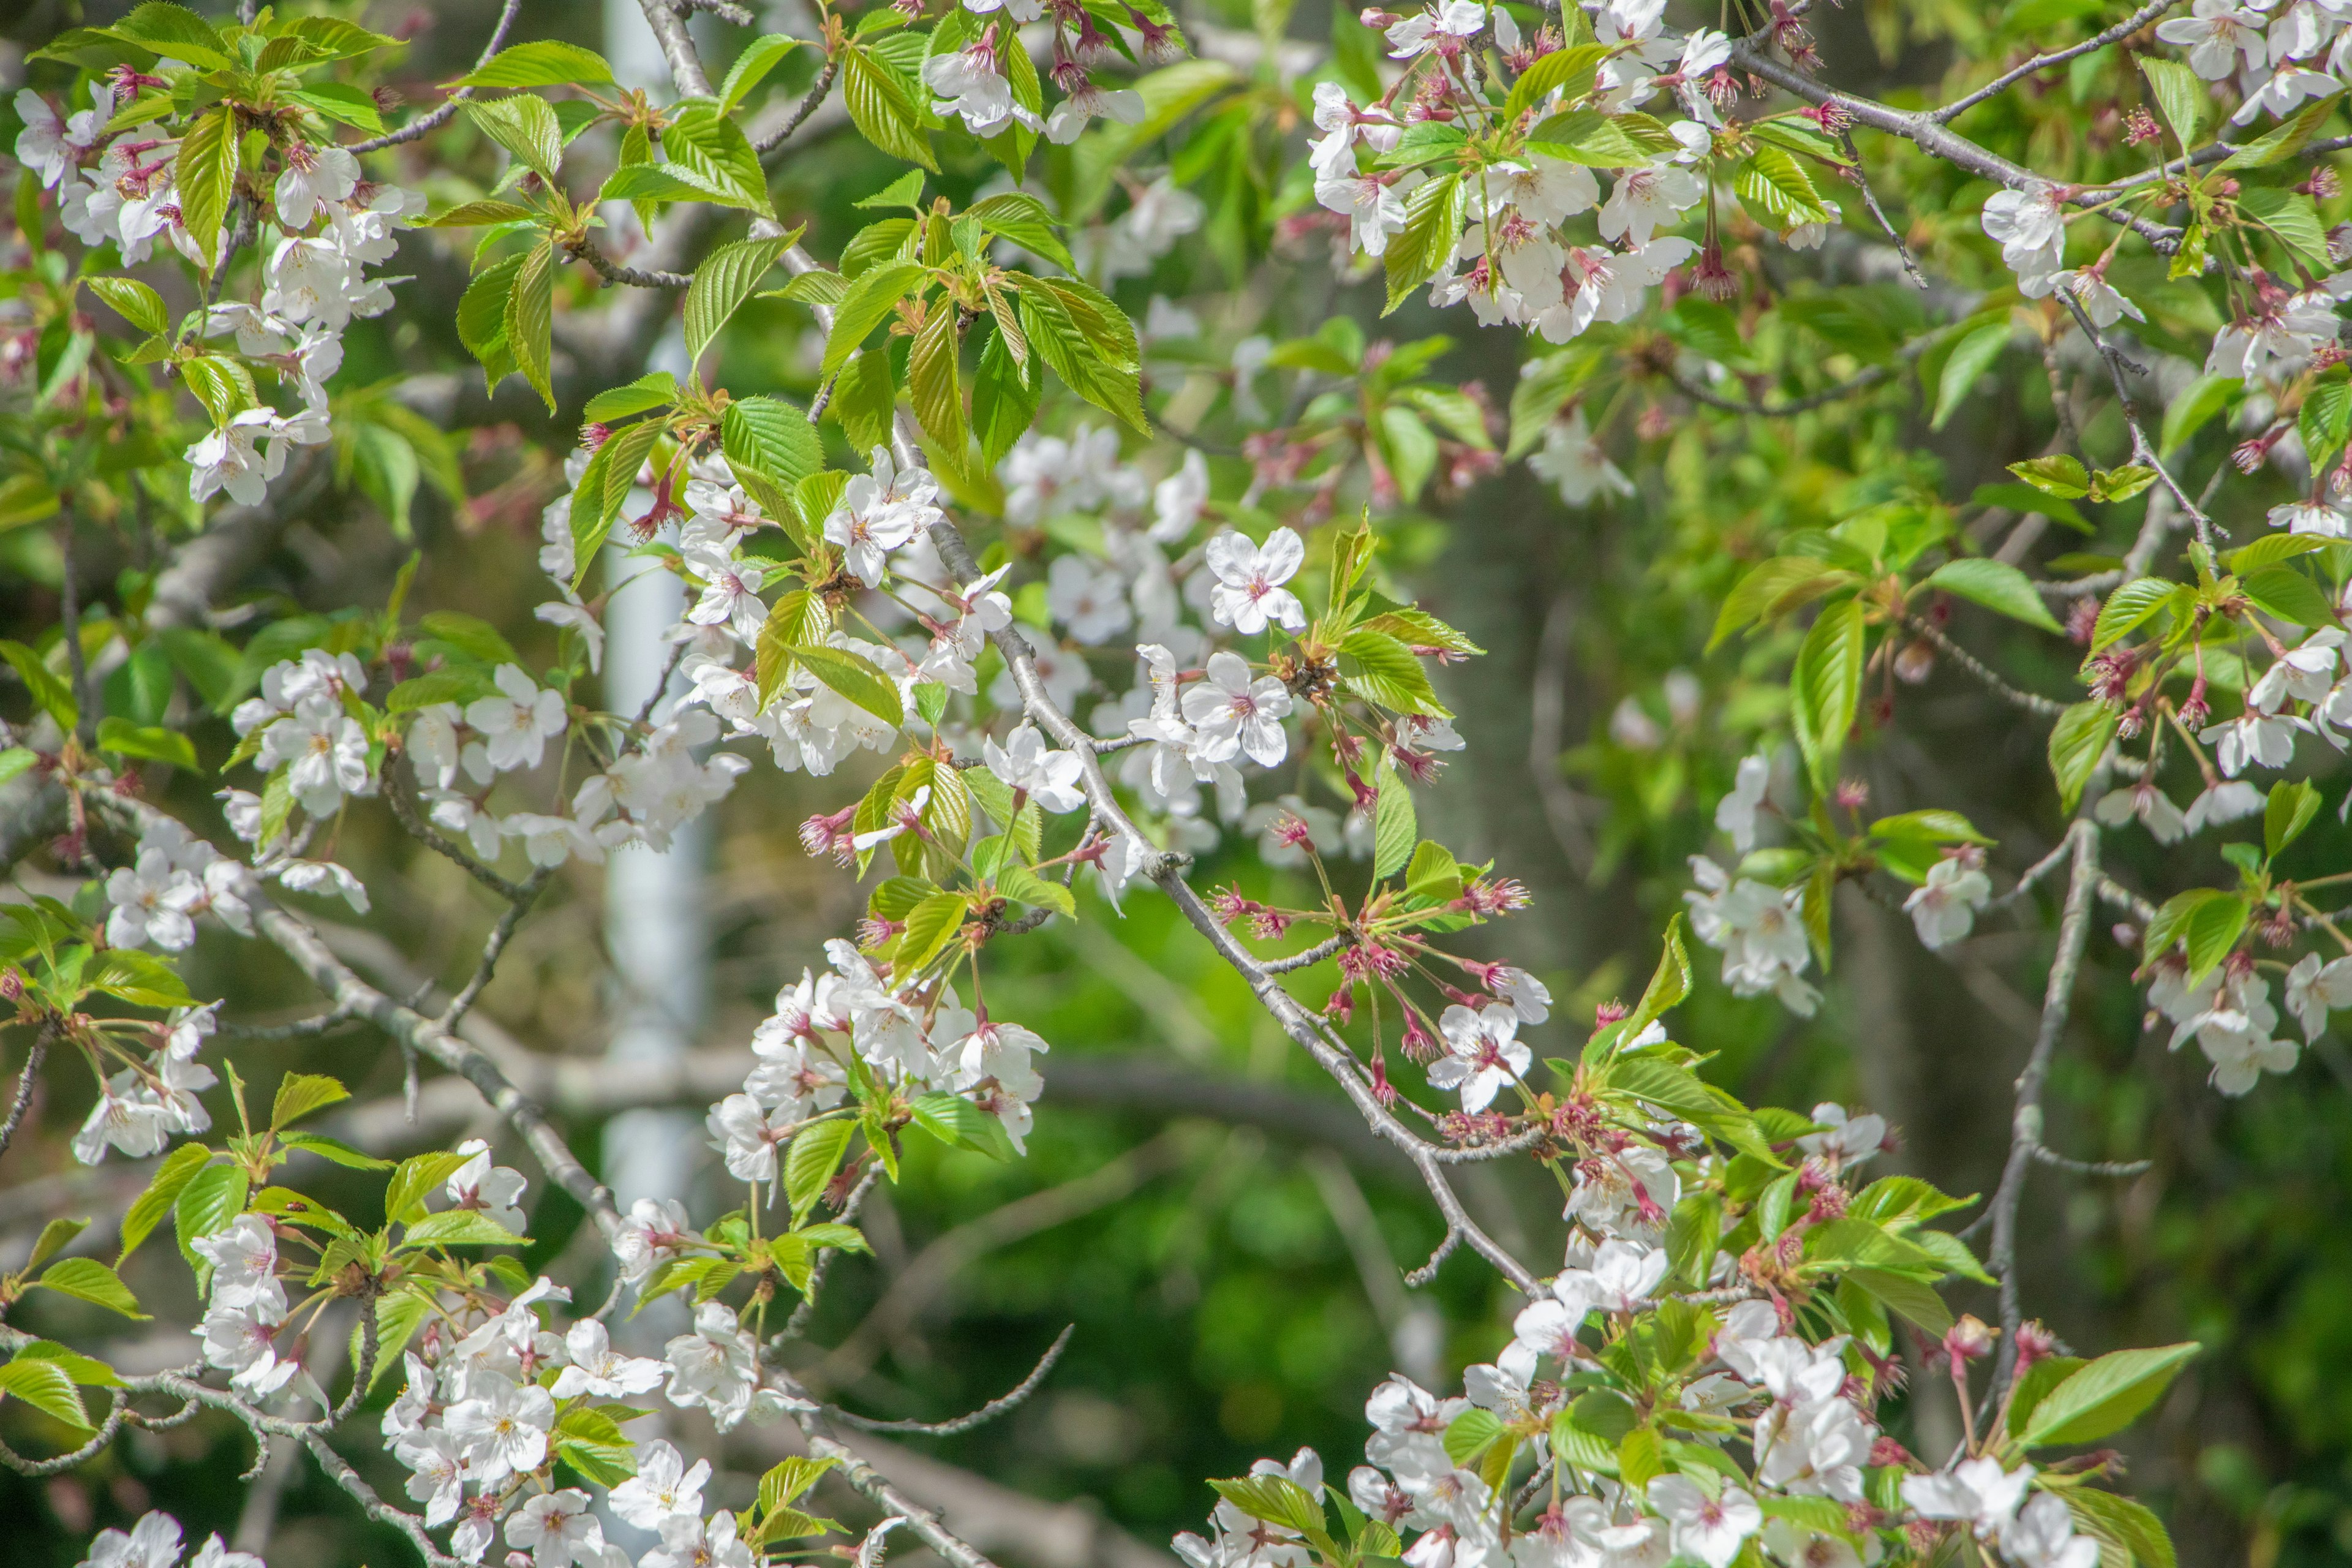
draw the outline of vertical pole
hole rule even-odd
[[[688,1049],[704,1020],[708,972],[708,930],[700,888],[709,860],[709,824],[706,816],[682,826],[665,853],[635,847],[611,856],[607,868],[604,931],[613,963],[612,1033],[607,1059],[631,1061],[676,1056]],[[684,613],[684,586],[673,574],[609,546],[604,558],[608,583],[629,584],[608,599],[604,679],[607,706],[630,715],[645,707],[668,662],[663,635]],[[685,1110],[634,1110],[608,1122],[604,1143],[604,1178],[624,1205],[640,1197],[685,1199],[703,1147],[698,1118]],[[662,91],[669,84],[666,62],[635,0],[604,0],[607,55],[622,85]],[[674,326],[655,350],[652,367],[687,374],[683,338]],[[640,494],[628,503],[633,510],[651,503]]]

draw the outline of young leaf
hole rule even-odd
[[[784,1192],[796,1220],[807,1214],[830,1182],[854,1131],[853,1124],[845,1119],[835,1119],[800,1129],[786,1150],[783,1173]]]
[[[792,656],[833,690],[896,728],[904,726],[905,717],[897,685],[879,668],[860,656],[840,649],[817,646],[803,646],[792,648]]]
[[[515,45],[499,52],[474,71],[451,85],[457,87],[521,88],[568,85],[611,84],[614,79],[608,63],[600,56],[580,46],[553,40],[540,40]]]
[[[779,34],[769,34],[754,39],[733,62],[720,88],[719,100],[722,112],[731,113],[782,60],[800,45],[801,40]]]
[[[2322,801],[2319,789],[2306,780],[2273,784],[2266,800],[2263,826],[2266,856],[2275,857],[2304,831],[2316,815]]]
[[[463,100],[464,110],[476,125],[522,165],[552,184],[561,157],[563,142],[562,127],[551,104],[531,93],[519,93],[493,100],[472,99]]]
[[[552,237],[533,247],[527,255],[507,298],[503,331],[506,349],[529,384],[541,395],[551,414],[556,407],[551,383],[551,321],[554,257]]]
[[[185,1143],[173,1150],[157,1169],[147,1186],[127,1212],[121,1228],[121,1249],[117,1260],[118,1266],[132,1253],[167,1214],[171,1213],[181,1193],[196,1173],[209,1162],[212,1152],[199,1144]]]
[[[1948,562],[1927,577],[1926,585],[1942,590],[2054,634],[2063,631],[2024,572],[2008,563],[1987,557],[1969,557]]]
[[[731,315],[752,292],[775,262],[797,239],[797,231],[793,235],[746,240],[721,247],[706,258],[696,270],[684,304],[684,331],[689,362],[698,360]]]
[[[1405,868],[1418,839],[1417,814],[1407,784],[1392,763],[1384,759],[1378,771],[1376,782],[1374,878],[1386,879]]]
[[[308,1115],[349,1098],[349,1092],[338,1079],[324,1076],[289,1073],[283,1079],[274,1100],[270,1125],[275,1130],[288,1127]]]
[[[152,335],[164,332],[170,323],[162,297],[149,285],[130,278],[89,277],[82,279],[82,285],[133,325]]]
[[[235,111],[224,104],[200,117],[183,138],[173,170],[183,224],[208,275],[212,271],[220,233],[234,190],[238,161]]]
[[[2047,754],[2063,809],[2072,813],[2115,731],[2118,716],[2110,705],[2094,700],[2070,706],[2057,720],[2049,741]]]
[[[54,1360],[22,1353],[0,1368],[0,1395],[12,1395],[75,1428],[90,1430],[89,1416],[69,1373]]]
[[[892,315],[898,301],[926,276],[926,268],[915,262],[895,262],[875,267],[858,277],[837,309],[819,371],[820,381],[832,378],[874,328]]]
[[[959,339],[955,328],[956,311],[943,300],[936,303],[915,336],[908,363],[908,391],[918,420],[953,466],[961,466],[968,436],[958,371]]]
[[[2150,576],[2134,579],[2116,589],[2102,606],[2095,624],[2090,651],[2095,655],[2123,639],[2158,614],[2174,596],[2179,586],[2168,579]]]
[[[144,1320],[149,1316],[139,1310],[136,1299],[112,1268],[91,1258],[68,1258],[53,1262],[37,1281],[41,1287],[100,1305],[131,1319]]]
[[[1836,783],[1839,760],[1853,721],[1862,681],[1864,644],[1864,609],[1856,598],[1823,609],[1800,648],[1790,683],[1791,721],[1816,792],[1826,795]]]
[[[884,153],[935,174],[939,172],[907,83],[866,44],[855,42],[843,49],[841,78],[844,102],[857,131]]]
[[[2025,1446],[2092,1443],[2125,1427],[2153,1405],[2184,1364],[2202,1348],[2193,1342],[2159,1348],[2128,1350],[2107,1354],[2089,1363],[2052,1390],[2036,1406],[2021,1437]]]

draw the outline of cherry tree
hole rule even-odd
[[[733,5],[644,0],[670,78],[658,91],[621,87],[602,56],[515,32],[517,1],[429,108],[377,91],[402,43],[333,7],[225,15],[151,0],[108,26],[58,32],[16,95],[0,526],[55,542],[56,618],[2,640],[9,862],[45,862],[56,890],[1,905],[0,970],[18,1078],[0,1150],[20,1132],[38,1085],[87,1080],[72,1159],[153,1161],[106,1261],[62,1219],[41,1233],[0,1307],[37,1312],[46,1294],[142,1313],[122,1270],[168,1225],[202,1295],[201,1360],[151,1373],[110,1366],[101,1346],[0,1326],[0,1393],[49,1418],[50,1451],[0,1457],[29,1477],[100,1461],[127,1430],[223,1414],[394,1527],[423,1563],[737,1566],[837,1548],[864,1565],[906,1531],[959,1568],[986,1568],[950,1521],[843,1441],[862,1417],[819,1398],[790,1369],[869,1195],[927,1143],[1015,1162],[1054,1112],[1052,1043],[991,998],[1000,943],[1164,900],[1327,1080],[1407,1161],[1457,1253],[1517,1296],[1457,1393],[1397,1376],[1367,1390],[1362,1465],[1307,1450],[1212,1482],[1219,1501],[1173,1548],[1193,1568],[1989,1561],[2022,1568],[2174,1559],[2158,1519],[2093,1446],[2164,1394],[2195,1345],[2063,1346],[2017,1266],[2027,1179],[2038,1164],[2113,1175],[2044,1146],[2043,1096],[2090,943],[2130,942],[2147,1007],[2210,1067],[2211,1092],[2272,1093],[2352,993],[2352,942],[2297,844],[2341,818],[2352,375],[2339,340],[2352,246],[2325,216],[2352,21],[2323,0],[2056,10],[2022,53],[1969,58],[1940,101],[1898,105],[1834,87],[1808,35],[1808,0],[1671,25],[1664,0],[1559,7],[1463,1],[1336,18],[1328,50],[1240,39],[1149,0],[823,5],[803,27],[708,55],[698,11],[748,24]],[[1410,525],[1522,460],[1570,508],[1634,498],[1677,427],[1737,434],[1916,390],[1938,426],[2030,337],[2057,428],[2048,450],[1969,497],[1890,466],[1821,523],[1773,534],[1707,608],[1769,695],[1720,726],[1719,843],[1647,942],[1655,973],[1633,1001],[1573,1017],[1529,970],[1467,935],[1528,908],[1509,865],[1477,864],[1422,829],[1450,759],[1515,739],[1454,722],[1483,650],[1412,593]],[[709,1107],[707,1140],[731,1184],[708,1213],[642,1198],[624,1207],[559,1123],[463,1026],[551,879],[664,847],[760,768],[806,773],[833,790],[799,830],[810,856],[864,889],[864,919],[810,953],[749,1041],[751,1067]],[[1890,1129],[1859,1108],[1750,1107],[1680,1027],[1692,943],[1724,984],[1810,1016],[1832,965],[1832,903],[1850,884],[1906,914],[1937,952],[1997,912],[2049,898],[2057,912],[1999,1188],[1981,1202],[1872,1168]],[[332,613],[220,613],[257,547],[330,493],[348,494],[405,538],[425,489],[461,498],[453,430],[521,390],[558,434],[535,455],[544,581],[529,626],[419,611],[430,542]],[[1979,826],[2009,804],[1951,798],[1878,814],[1844,767],[1897,718],[1895,697],[1943,665],[2044,731],[2057,847],[2030,862]],[[498,900],[499,914],[463,984],[436,1005],[376,983],[320,927],[372,915],[343,838],[381,818]],[[1524,353],[1500,407],[1433,368],[1450,345],[1369,338],[1360,320],[1281,338],[1228,329],[1231,300],[1118,301],[1180,245],[1252,268],[1369,285],[1365,314],[1441,312]],[[322,1073],[256,1082],[248,1044],[364,1022],[506,1129],[394,1163],[305,1122],[350,1097]],[[684,584],[665,684],[636,711],[599,707],[605,621],[624,559]],[[801,1444],[742,1510],[706,1500],[710,1458],[631,1435],[646,1406],[787,1426]],[[890,172],[855,205],[866,216],[830,258],[805,247],[770,163],[837,132]],[[198,991],[184,958],[215,928],[292,965],[320,1010],[296,1026],[255,1026]],[[340,374],[355,321],[451,311],[479,378],[404,374],[369,387]],[[1456,1192],[1464,1167],[1509,1163],[1555,1186],[1562,1209],[1536,1252],[1507,1246]],[[791,312],[814,395],[727,384],[715,351],[753,301]],[[2109,868],[2116,837],[2212,835],[2235,879],[2158,901]],[[614,1287],[518,1261],[535,1191],[559,1187],[589,1214]],[[1911,1377],[1948,1381],[1962,1432],[1948,1452],[1912,1452],[1881,1409]],[[1705,693],[1681,670],[1607,721],[1630,753],[1696,724]],[[89,1546],[88,1563],[158,1568],[183,1560],[179,1523],[157,1511]],[[381,1223],[303,1189],[321,1163],[381,1183]],[[2050,525],[2128,538],[2119,555],[2032,552]],[[1213,886],[1195,863],[1239,855],[1289,875]],[[677,1330],[651,1355],[626,1325],[665,1300]],[[845,1481],[865,1516],[814,1511],[818,1482]],[[1998,1288],[1998,1323],[1947,1300],[1972,1282]]]

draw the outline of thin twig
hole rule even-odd
[[[2006,1388],[2015,1364],[2017,1335],[2024,1319],[2017,1261],[2017,1221],[2027,1176],[2040,1145],[2044,1120],[2042,1099],[2049,1068],[2069,1016],[2074,988],[2086,946],[2090,919],[2099,879],[2099,836],[2095,823],[2086,815],[2079,815],[2068,831],[2073,851],[2070,878],[2035,1043],[2016,1084],[2011,1147],[1999,1187],[1989,1208],[1992,1236],[1987,1265],[1999,1280],[2003,1332],[2000,1341],[1991,1387]]]
[[[1304,952],[1285,957],[1264,961],[1264,966],[1269,973],[1286,973],[1307,968],[1331,958],[1344,949],[1355,944],[1356,939],[1351,932],[1340,932]]]
[[[586,237],[581,236],[566,241],[565,249],[572,258],[587,261],[607,285],[623,285],[650,289],[661,288],[671,289],[689,287],[694,281],[693,274],[655,269],[642,269],[614,262]]]
[[[2022,873],[2012,889],[1989,900],[1985,907],[1989,909],[2004,907],[2021,899],[2069,856],[2072,847],[2069,841],[2062,839],[2058,846]]]
[[[454,117],[460,103],[473,96],[474,89],[461,86],[441,104],[397,131],[353,144],[344,149],[355,155],[377,151],[420,138]],[[500,16],[481,56],[478,59],[474,69],[478,71],[498,53],[520,8],[521,0],[505,0]]]
[[[861,1429],[875,1432],[902,1432],[935,1436],[950,1436],[969,1431],[1020,1405],[1031,1396],[1054,1367],[1074,1335],[1076,1324],[1066,1325],[1028,1375],[1012,1390],[962,1416],[937,1423],[910,1420],[877,1420],[836,1407],[828,1407],[832,1415]]]
[[[1906,244],[1885,213],[1867,177],[1862,157],[1848,129],[1841,132],[1842,142],[1852,168],[1855,184],[1861,192],[1868,211],[1895,249],[1903,268],[1916,288],[1924,292],[1929,289],[1929,283]]]
[[[522,896],[523,885],[510,881],[430,827],[420,816],[405,785],[392,768],[385,768],[382,792],[401,826],[420,843],[460,867],[473,879],[511,903]]]
[[[1929,112],[1926,118],[1937,125],[1948,124],[1968,110],[1997,95],[2021,80],[2129,37],[2166,12],[2177,7],[2181,0],[2149,0],[2132,15],[2083,42],[2065,48],[2039,55],[1958,100]]]
[[[552,874],[551,868],[541,868],[523,882],[492,930],[473,975],[436,1020],[444,1029],[453,1029],[469,1011],[493,976],[497,963],[517,928]]]
[[[829,56],[806,93],[789,119],[775,132],[753,142],[754,151],[763,157],[778,150],[808,119],[823,102],[837,74],[839,63],[837,58]]]
[[[2089,1162],[2064,1155],[2037,1143],[2032,1146],[2032,1157],[2040,1163],[2060,1169],[2085,1175],[2122,1178],[2140,1175],[2152,1168],[2152,1161],[2146,1159],[2125,1162]]]
[[[2065,711],[2065,704],[2017,689],[1927,621],[1915,616],[1905,616],[1905,626],[1934,643],[1944,654],[1995,694],[2014,706],[2040,717],[2053,718]]]
[[[52,1022],[44,1024],[30,1047],[5,1121],[0,1124],[0,1152],[5,1152],[26,1113],[37,1075],[56,1030],[56,1025]]]
[[[2053,291],[2065,303],[2080,327],[2105,362],[2132,437],[2135,459],[2151,468],[2194,524],[2200,542],[2212,548],[2211,523],[2198,503],[2192,501],[2161,459],[2142,421],[2134,411],[2124,374],[2129,363],[2102,334],[2084,311],[2072,288],[2061,286]]]

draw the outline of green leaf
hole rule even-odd
[[[840,649],[816,646],[802,646],[791,649],[793,657],[834,691],[896,728],[904,726],[905,718],[897,686],[880,668],[860,656]]]
[[[93,1303],[135,1320],[145,1320],[149,1315],[139,1310],[136,1299],[110,1266],[89,1258],[68,1258],[57,1260],[39,1277],[39,1286]]]
[[[1710,652],[1732,633],[1754,623],[1773,620],[1857,581],[1854,573],[1811,557],[1792,555],[1771,558],[1756,565],[1739,581],[1720,608],[1706,647]]]
[[[2096,654],[2122,640],[2162,610],[2179,590],[2179,585],[2167,579],[2148,575],[2132,580],[2116,588],[2101,607],[2094,627],[2090,652]]]
[[[2092,1443],[2125,1427],[2153,1405],[2178,1373],[2202,1347],[2192,1342],[2159,1348],[2120,1351],[2094,1360],[2058,1385],[2035,1406],[2022,1437],[2025,1446]]]
[[[13,1395],[73,1427],[88,1431],[92,1426],[70,1374],[56,1360],[22,1353],[0,1368],[0,1395]]]
[[[184,1258],[201,1273],[205,1266],[193,1249],[193,1243],[226,1228],[244,1209],[249,1184],[246,1173],[236,1164],[209,1164],[194,1173],[181,1189],[173,1207],[176,1237]]]
[[[533,247],[526,256],[506,300],[503,333],[506,349],[529,384],[541,395],[551,414],[556,406],[551,383],[551,322],[554,253],[551,237]]]
[[[2181,389],[2167,408],[2158,442],[2158,453],[2168,457],[2222,410],[2243,388],[2242,377],[2209,375],[2198,378]]]
[[[1466,1468],[1504,1435],[1503,1422],[1493,1412],[1474,1406],[1454,1418],[1447,1426],[1443,1436],[1444,1451],[1456,1466]]]
[[[2293,157],[2302,150],[2343,100],[2344,93],[2338,92],[2308,103],[2263,135],[2240,146],[2217,166],[2217,172],[2270,166]]]
[[[575,554],[574,590],[584,580],[645,463],[666,429],[660,421],[647,420],[624,427],[608,437],[591,460],[573,493],[570,519]]]
[[[1562,105],[1573,105],[1591,92],[1601,67],[1608,60],[1612,50],[1600,44],[1589,43],[1559,49],[1540,57],[1513,83],[1507,101],[1504,119],[1510,120],[1545,100],[1557,89]]]
[[[1374,878],[1386,879],[1405,868],[1419,837],[1416,811],[1407,784],[1392,763],[1383,760],[1376,777]]]
[[[2252,216],[2289,248],[2306,266],[2324,270],[2331,267],[2326,230],[2312,197],[2295,191],[2263,187],[2250,187],[2242,191],[2237,198],[2242,214]]]
[[[402,1246],[409,1247],[466,1246],[511,1246],[522,1239],[478,1209],[454,1209],[427,1215],[406,1225]]]
[[[312,110],[325,120],[356,128],[372,136],[381,135],[386,132],[373,97],[353,85],[337,82],[320,82],[284,92],[286,98]]]
[[[1079,268],[1055,231],[1055,220],[1045,205],[1034,197],[1020,192],[1005,192],[982,199],[967,209],[967,215],[978,219],[986,232],[1003,238],[1075,274]]]
[[[1009,351],[1005,335],[1001,331],[991,332],[982,353],[973,384],[971,423],[985,462],[992,467],[1007,454],[1034,422],[1043,387],[1033,360],[1027,366],[1016,361]]]
[[[2156,482],[2156,469],[2145,465],[2130,464],[2109,469],[2101,469],[2092,475],[2090,499],[2099,503],[2118,503],[2133,499]]]
[[[2231,573],[2242,574],[2328,547],[2331,542],[2324,535],[2272,532],[2245,546],[2228,552],[2223,558]]]
[[[451,86],[509,88],[601,84],[609,84],[614,81],[610,67],[602,57],[582,47],[554,40],[541,40],[519,44],[506,48]]]
[[[87,277],[81,279],[82,285],[133,325],[151,335],[163,333],[170,324],[163,300],[151,286],[131,278]]]
[[[1816,792],[1826,795],[1836,784],[1839,761],[1853,721],[1863,673],[1864,643],[1864,609],[1857,598],[1822,609],[1800,650],[1790,681],[1790,720]]]
[[[910,89],[901,77],[860,42],[845,46],[840,57],[843,100],[859,133],[883,153],[936,174],[939,167],[922,130]]]
[[[1007,1163],[1017,1156],[1001,1120],[968,1100],[953,1093],[933,1092],[919,1096],[910,1108],[918,1124],[950,1146],[981,1152]]]
[[[512,354],[508,350],[506,333],[508,300],[525,258],[519,254],[504,258],[476,275],[461,297],[455,321],[461,342],[484,366],[487,382],[491,390],[515,367]]]
[[[959,383],[957,311],[943,300],[936,301],[914,336],[908,368],[908,384],[914,412],[924,431],[932,437],[951,467],[962,467],[967,439],[964,409]]]
[[[607,390],[592,397],[583,410],[583,420],[591,423],[606,423],[677,403],[682,394],[675,377],[667,372],[652,372],[625,386]]]
[[[173,171],[184,226],[202,262],[201,269],[209,275],[222,226],[234,192],[238,159],[234,111],[224,105],[199,117],[183,138]]]
[[[1385,633],[1359,626],[1340,642],[1341,671],[1349,689],[1369,701],[1400,711],[1448,719],[1452,715],[1439,704],[1421,661],[1403,642]]]
[[[24,1265],[26,1270],[35,1269],[53,1257],[89,1226],[89,1219],[60,1217],[48,1222],[39,1234],[30,1255]]]
[[[696,269],[687,295],[684,312],[684,331],[689,362],[698,360],[736,310],[749,298],[782,253],[797,241],[797,233],[763,239],[749,239],[721,247],[709,256]]]
[[[2275,783],[2269,791],[2265,805],[2263,826],[2266,856],[2274,857],[2301,835],[2315,817],[2322,802],[2319,790],[2306,780]]]
[[[551,104],[531,93],[519,93],[497,100],[470,99],[463,100],[463,109],[475,124],[519,163],[553,184],[563,145],[562,127]]]
[[[1931,428],[1941,429],[1985,372],[2000,358],[2012,332],[2005,319],[1973,329],[1958,340],[1945,361],[1938,381]]]
[[[350,1093],[338,1079],[327,1076],[289,1073],[284,1077],[274,1100],[270,1124],[273,1130],[281,1130],[316,1111],[348,1099]]]
[[[719,100],[721,111],[731,113],[782,60],[800,45],[801,40],[780,34],[769,34],[756,38],[743,49],[730,67],[720,89]]]
[[[2147,77],[2152,96],[2168,126],[2173,130],[2181,152],[2192,151],[2199,143],[2204,114],[2210,99],[2206,86],[2188,66],[2153,55],[2139,55],[2137,61]]]
[[[183,1144],[167,1155],[127,1213],[121,1227],[121,1250],[116,1263],[125,1260],[173,1207],[178,1198],[194,1174],[209,1162],[212,1152],[198,1144]]]
[[[122,718],[110,715],[100,720],[97,735],[100,750],[120,755],[161,763],[193,771],[198,766],[193,743],[182,733],[158,726],[138,726]]]
[[[2177,1552],[2163,1522],[2152,1510],[2134,1500],[2080,1485],[2063,1488],[2063,1495],[2082,1533],[2128,1554],[2131,1568],[2177,1568]],[[2106,1552],[2102,1551],[2102,1562],[2109,1561]]]
[[[1946,563],[1927,578],[1925,585],[1949,593],[2049,632],[2062,633],[2063,629],[2053,616],[2029,577],[2017,566],[1989,557],[1967,557]]]
[[[81,721],[82,710],[73,699],[73,689],[49,671],[49,668],[36,652],[20,643],[0,639],[0,658],[4,658],[33,697],[33,702],[68,731]]]
[[[831,379],[876,326],[891,318],[898,303],[927,276],[927,268],[914,262],[893,262],[874,267],[858,277],[837,309],[819,371],[819,381]]]
[[[37,1340],[22,1346],[17,1352],[19,1358],[51,1362],[65,1372],[77,1385],[126,1387],[123,1378],[105,1363],[73,1351],[53,1341]]]
[[[2291,565],[2281,563],[2247,574],[2240,579],[2240,591],[2258,609],[2278,620],[2298,626],[2323,627],[2335,626],[2336,618],[2328,596],[2308,575]]]
[[[784,1190],[796,1221],[810,1212],[833,1177],[853,1133],[854,1126],[846,1118],[823,1121],[800,1129],[787,1148],[783,1167]]]
[[[1934,843],[1963,842],[1986,845],[1995,842],[1977,830],[1965,816],[1947,809],[1927,808],[1879,818],[1870,825],[1871,837],[1917,839]]]
[[[1736,175],[1735,189],[1742,203],[1768,226],[1783,230],[1800,225],[1829,222],[1831,216],[1806,171],[1790,153],[1777,146],[1760,145]]]
[[[2328,378],[2309,388],[2298,417],[2298,431],[2314,472],[2326,468],[2342,450],[2346,441],[2347,424],[2352,424],[2352,384],[2341,378]]]
[[[891,961],[893,973],[911,976],[919,973],[945,949],[957,933],[970,905],[962,895],[942,892],[924,899],[908,912]]]
[[[221,34],[193,10],[183,5],[152,0],[138,6],[121,22],[102,30],[105,35],[140,45],[161,56],[175,58],[198,67],[228,68],[236,61]]]
[[[1297,1531],[1322,1531],[1327,1522],[1321,1501],[1285,1476],[1255,1475],[1243,1478],[1212,1480],[1211,1484],[1220,1496],[1247,1516]]]
[[[1459,863],[1450,850],[1436,842],[1424,840],[1416,847],[1404,873],[1408,897],[1446,904],[1463,895],[1464,879]]]
[[[738,470],[748,466],[788,490],[823,468],[823,450],[817,433],[803,411],[788,402],[756,395],[730,400],[721,422],[722,451]],[[821,522],[821,518],[810,518],[812,527]]]
[[[2010,471],[2042,492],[2067,500],[2084,499],[2091,494],[2091,479],[2080,461],[2069,456],[2060,454],[2010,464]]]
[[[427,1197],[470,1161],[471,1156],[450,1151],[436,1151],[415,1156],[401,1163],[387,1186],[384,1202],[384,1214],[387,1223],[408,1224],[423,1216]]]
[[[394,1168],[394,1162],[371,1156],[335,1139],[316,1133],[295,1131],[280,1135],[279,1142],[284,1147],[313,1153],[346,1168],[363,1170],[388,1170]]]
[[[2057,719],[2048,743],[2047,754],[2063,811],[2073,812],[2115,732],[2118,716],[2111,706],[2095,700],[2072,705]]]
[[[1418,286],[1427,281],[1451,258],[1459,240],[1467,192],[1458,173],[1447,173],[1423,182],[1406,195],[1403,229],[1390,239],[1383,258],[1387,292],[1382,316],[1394,312]],[[1539,59],[1535,68],[1572,51],[1560,51]]]
[[[1932,1287],[1912,1276],[1864,1267],[1847,1269],[1844,1278],[1885,1306],[1932,1335],[1940,1336],[1950,1329],[1955,1320],[1948,1307]]]
[[[1692,981],[1689,961],[1680,932],[1681,916],[1670,916],[1664,936],[1660,961],[1623,1032],[1627,1038],[1639,1033],[1689,995]]]

